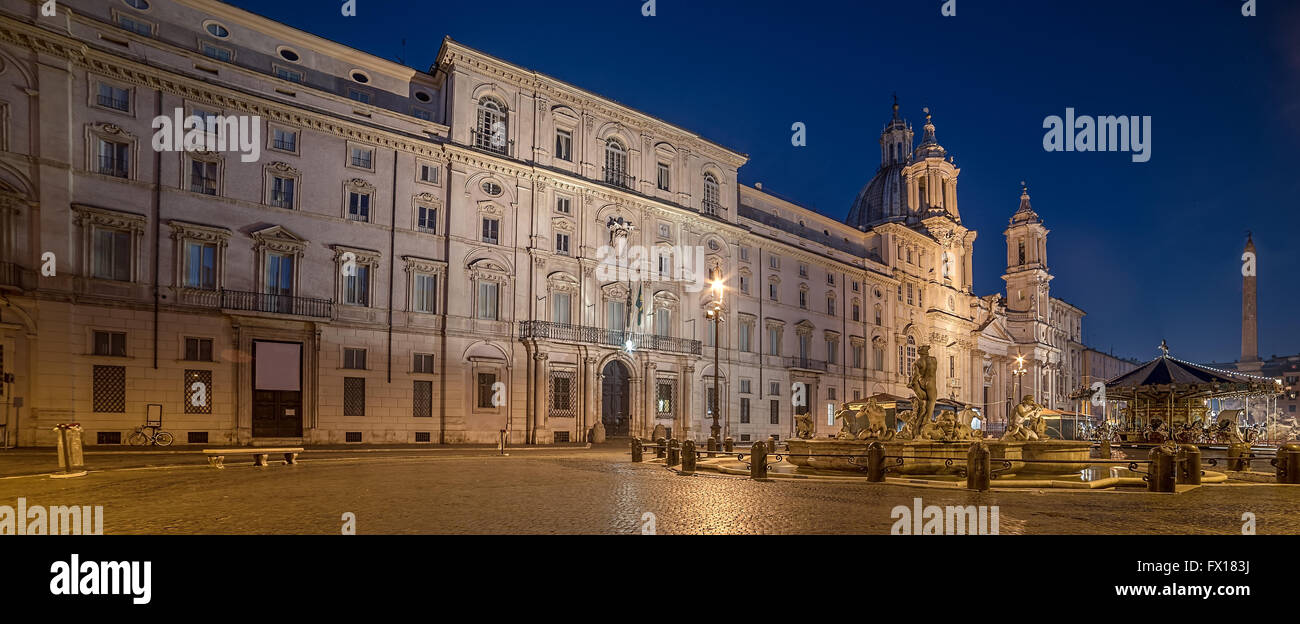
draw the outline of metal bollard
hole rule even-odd
[[[729,436],[723,440],[723,447],[725,452],[730,453],[734,452],[734,439]]]
[[[778,438],[774,435],[770,435],[768,441],[768,450],[773,453],[777,453],[778,442]]]
[[[1151,450],[1149,469],[1147,477],[1148,485],[1148,491],[1166,493],[1175,491],[1174,454],[1163,447],[1157,446]]]
[[[874,441],[867,446],[867,481],[877,483],[884,482],[886,473],[885,462],[885,447],[878,441]]]
[[[1273,461],[1276,467],[1276,477],[1277,483],[1288,484],[1300,484],[1300,444],[1291,443],[1280,446],[1277,451],[1277,456]]]
[[[693,440],[687,439],[682,442],[681,465],[681,472],[684,474],[692,474],[696,471],[697,456],[695,444]]]
[[[631,448],[632,462],[639,463],[643,461],[643,449],[641,441],[637,437],[633,437],[631,441]]]
[[[1228,470],[1233,471],[1246,471],[1250,469],[1250,463],[1245,458],[1249,457],[1251,453],[1251,445],[1248,443],[1234,443],[1229,446],[1228,460]]]
[[[1100,449],[1100,459],[1112,459],[1112,453],[1111,440],[1107,439],[1101,442]]]
[[[967,464],[967,488],[971,490],[986,491],[990,490],[991,472],[991,451],[982,441],[971,445],[968,451]]]
[[[662,459],[666,457],[667,444],[665,438],[659,438],[655,441],[657,446],[656,449],[656,458]]]
[[[767,451],[764,443],[760,441],[753,444],[751,448],[750,465],[751,478],[757,480],[762,480],[767,478]]]
[[[1201,485],[1202,469],[1201,450],[1195,444],[1181,444],[1177,456],[1176,483],[1186,485]]]
[[[667,452],[666,465],[670,467],[675,466],[680,464],[680,451],[679,442],[675,439],[670,439],[667,443]]]
[[[713,437],[709,437],[707,440],[707,448],[708,452],[707,457],[711,459],[715,457],[715,454],[718,449],[718,443],[717,439]]]

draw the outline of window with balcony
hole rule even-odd
[[[551,321],[555,323],[566,324],[570,324],[572,319],[571,314],[571,309],[572,295],[567,292],[554,291],[550,294],[551,300]]]
[[[280,128],[272,128],[272,148],[276,150],[297,154],[297,138],[298,134],[296,131]]]
[[[97,139],[98,146],[96,164],[96,173],[121,178],[128,178],[130,174],[130,143],[101,139]]]
[[[349,193],[347,218],[354,221],[366,222],[370,222],[370,211],[372,195],[369,193],[357,191],[351,191]]]
[[[706,173],[704,177],[704,192],[702,208],[705,214],[716,215],[722,210],[720,188],[716,177],[711,173]]]
[[[422,205],[418,205],[416,210],[417,230],[421,232],[432,234],[437,234],[437,228],[439,221],[437,207]]]
[[[219,184],[219,162],[191,158],[190,163],[190,192],[208,195],[217,195]]]
[[[367,170],[373,170],[373,149],[354,146],[350,150],[350,166]]]
[[[294,201],[297,179],[292,177],[278,176],[273,175],[270,182],[269,205],[282,208],[293,209],[295,205]]]
[[[627,150],[618,139],[612,137],[606,140],[605,151],[605,160],[604,179],[606,183],[625,188],[633,188],[632,179],[628,174],[628,157]]]
[[[489,96],[481,99],[477,107],[477,122],[473,138],[473,145],[477,147],[504,154],[508,152],[508,118],[506,106],[494,97]]]

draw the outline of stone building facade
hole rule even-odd
[[[879,393],[906,395],[907,372],[922,346],[931,348],[946,396],[984,407],[996,423],[1015,392],[1015,357],[1025,356],[1022,390],[1059,409],[1083,379],[1082,311],[1049,295],[1045,228],[1024,194],[1008,228],[1007,295],[974,295],[971,262],[976,233],[961,225],[954,160],[939,143],[929,114],[919,146],[896,106],[879,139],[883,163],[841,223],[737,178],[748,156],[601,96],[446,39],[428,72],[405,67],[212,0],[65,0],[53,18],[27,0],[0,0],[0,354],[6,438],[21,445],[50,445],[56,423],[81,422],[90,444],[117,444],[153,416],[183,444],[480,443],[542,444],[581,440],[599,420],[611,435],[650,435],[659,424],[679,437],[705,438],[715,408],[725,434],[743,441],[793,433],[793,411],[815,411],[818,436],[839,430],[827,411],[840,402]],[[255,129],[255,149],[158,144],[158,118],[214,120],[201,137],[233,119]]]

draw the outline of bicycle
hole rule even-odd
[[[174,442],[174,437],[170,432],[161,431],[158,426],[140,426],[129,436],[127,441],[130,446],[145,446],[149,445],[164,446],[169,446]]]

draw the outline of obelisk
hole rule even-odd
[[[1242,371],[1259,371],[1263,365],[1258,356],[1257,301],[1257,256],[1252,236],[1248,233],[1248,237],[1242,258],[1243,291],[1242,320],[1241,355],[1237,368]]]

